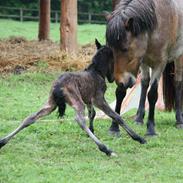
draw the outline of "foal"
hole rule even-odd
[[[117,113],[113,112],[105,100],[104,95],[106,88],[105,78],[107,78],[109,82],[113,82],[113,55],[111,49],[106,46],[102,46],[96,39],[96,45],[98,50],[94,57],[93,56],[92,62],[84,71],[80,72],[72,72],[66,73],[60,76],[54,83],[51,89],[49,98],[47,102],[39,111],[32,115],[26,118],[18,128],[4,138],[0,140],[0,148],[4,146],[8,141],[20,131],[25,128],[32,124],[40,118],[49,114],[53,111],[58,107],[59,116],[63,116],[66,108],[66,103],[73,107],[76,112],[76,120],[79,125],[97,145],[100,151],[104,152],[107,156],[116,155],[102,143],[100,141],[93,133],[93,122],[95,115],[94,105],[100,109],[117,122],[121,126],[125,129],[128,134],[135,140],[139,141],[142,144],[147,142],[135,133],[132,129],[130,129],[120,117]],[[84,110],[86,104],[89,114],[90,125],[89,129],[86,125],[84,114]]]

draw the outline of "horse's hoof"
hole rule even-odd
[[[144,123],[143,118],[137,115],[134,120],[137,125],[143,125]]]
[[[121,136],[120,131],[114,131],[110,129],[109,132],[110,135],[118,138]]]
[[[183,123],[177,123],[176,126],[176,128],[181,129],[183,129]]]
[[[142,126],[144,123],[143,121],[139,121],[135,120],[135,124],[138,125]]]

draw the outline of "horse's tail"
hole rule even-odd
[[[53,91],[53,97],[55,102],[58,107],[58,109],[59,117],[63,117],[65,113],[66,107],[66,102],[63,91],[58,84],[56,84]]]
[[[175,92],[174,75],[175,69],[174,62],[172,62],[167,64],[163,73],[163,96],[165,105],[165,109],[168,111],[170,111],[175,108]]]

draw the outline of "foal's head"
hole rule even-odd
[[[95,71],[97,71],[104,79],[106,76],[109,82],[113,82],[114,81],[113,72],[114,68],[113,53],[111,49],[107,46],[102,46],[96,38],[95,43],[97,48],[97,52],[96,53],[92,59],[92,63],[89,67],[89,68],[93,67]]]

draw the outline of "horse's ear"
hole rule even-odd
[[[103,11],[103,14],[106,20],[109,21],[111,17],[111,13],[110,13],[107,11]]]
[[[98,40],[96,38],[95,40],[95,44],[98,50],[99,49],[102,47],[102,46]]]
[[[133,18],[129,18],[129,19],[125,21],[125,27],[127,31],[133,31],[134,18],[133,20]]]

